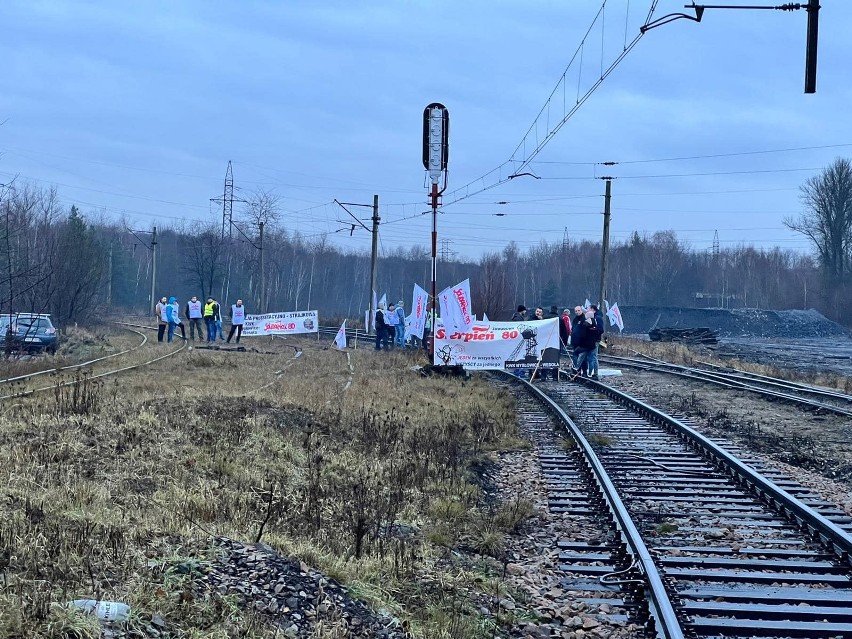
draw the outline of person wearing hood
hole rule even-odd
[[[176,298],[173,296],[168,299],[168,302],[165,306],[165,317],[167,324],[167,342],[172,344],[175,328],[179,321],[176,315],[175,308]]]
[[[171,298],[175,300],[172,304],[174,311],[173,315],[177,326],[181,332],[182,339],[186,342],[186,336],[185,327],[183,323],[180,318],[180,309],[178,301],[174,298]]]

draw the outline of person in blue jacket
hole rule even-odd
[[[176,297],[170,297],[166,306],[166,320],[168,325],[167,334],[167,342],[171,343],[173,340],[175,329],[178,323],[178,319],[176,311]]]

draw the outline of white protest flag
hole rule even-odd
[[[419,339],[423,339],[423,337],[428,309],[428,293],[418,285],[414,284],[413,295],[411,309],[411,320],[410,335],[417,337]]]
[[[591,304],[591,303],[588,298],[586,298],[583,307],[583,309],[587,311]]]
[[[616,303],[611,308],[607,306],[608,308],[607,313],[607,317],[609,320],[611,326],[617,326],[620,332],[623,331],[624,326],[623,319]]]
[[[387,307],[387,295],[386,293],[382,295],[382,296],[378,303],[379,306],[384,306],[386,311]]]
[[[486,313],[483,313],[483,316],[482,323],[489,323],[490,321]]]
[[[370,312],[368,308],[365,312],[365,321],[364,323],[365,331],[369,331],[370,323]]]
[[[441,317],[446,328],[454,332],[467,332],[474,323],[471,307],[469,278],[462,282],[441,292],[439,298],[441,313]]]
[[[346,321],[345,318],[338,331],[334,341],[337,348],[343,351],[347,346],[347,342],[345,330]]]

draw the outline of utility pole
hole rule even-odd
[[[612,177],[602,177],[606,182],[605,188],[604,215],[602,250],[599,309],[605,312],[604,303],[606,296],[606,279],[608,262],[610,217],[611,209],[611,187]]]
[[[365,331],[369,333],[371,328],[371,321],[375,314],[376,309],[373,303],[373,291],[376,291],[377,283],[378,234],[378,230],[380,221],[379,212],[379,195],[374,193],[372,205],[347,202],[340,202],[335,199],[334,202],[349,214],[355,223],[344,222],[351,226],[350,235],[354,233],[355,229],[359,226],[365,230],[371,232],[372,238],[371,256],[370,289],[368,293],[369,315]],[[368,229],[366,225],[347,208],[347,206],[354,206],[366,208],[372,208],[372,230]]]
[[[374,194],[373,202],[372,229],[371,265],[370,290],[368,293],[370,312],[368,324],[365,328],[366,333],[371,333],[372,320],[375,315],[376,311],[373,304],[373,291],[376,291],[377,283],[377,264],[378,242],[378,232],[380,220],[379,213],[379,194]]]
[[[264,235],[264,223],[262,220],[259,224],[259,237],[260,269],[260,292],[258,308],[261,313],[266,313],[265,300],[265,280],[264,257],[263,245]]]
[[[157,229],[154,225],[152,233],[152,271],[151,294],[152,313],[154,311],[157,303],[157,300],[155,296],[156,274],[157,238]]]
[[[109,273],[107,285],[107,305],[108,307],[112,305],[112,290],[113,268],[113,245],[111,242],[109,252],[109,266],[108,271]]]

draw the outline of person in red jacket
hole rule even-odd
[[[559,320],[560,344],[560,354],[569,355],[570,353],[570,345],[571,329],[572,325],[571,320],[571,314],[570,309],[565,308]]]

